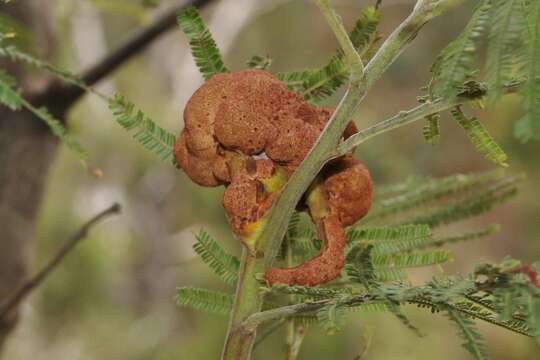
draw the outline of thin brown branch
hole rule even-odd
[[[139,53],[157,38],[172,28],[176,23],[176,17],[177,13],[188,6],[195,6],[200,8],[213,1],[211,0],[189,0],[171,8],[151,25],[138,31],[122,44],[105,56],[94,65],[85,71],[80,76],[84,83],[89,86],[93,85],[107,76],[128,60]],[[84,89],[74,84],[68,84],[60,80],[56,80],[41,94],[36,97],[46,104],[61,100],[63,113],[85,93]]]
[[[102,220],[111,215],[120,213],[121,209],[120,205],[116,203],[96,215],[81,227],[79,231],[64,244],[59,250],[47,263],[39,272],[29,279],[11,296],[6,299],[0,306],[0,319],[4,318],[10,311],[14,309],[34,290],[46,279],[51,272],[61,264],[64,259],[76,246],[81,240],[85,238],[92,227]]]

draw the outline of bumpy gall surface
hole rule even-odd
[[[282,82],[266,71],[250,69],[228,74],[215,75],[195,92],[187,103],[184,112],[185,126],[178,138],[174,151],[175,160],[193,181],[203,186],[226,186],[222,201],[233,232],[241,238],[249,237],[253,225],[267,212],[279,190],[264,185],[281,170],[286,176],[290,176],[309,152],[333,113],[332,108],[314,107],[286,88]],[[344,263],[343,254],[345,243],[344,227],[352,224],[365,215],[371,204],[372,185],[369,173],[362,163],[347,155],[328,163],[320,174],[320,201],[325,207],[323,214],[315,216],[309,208],[316,225],[318,234],[324,243],[321,253],[311,260],[292,268],[273,268],[266,271],[265,278],[270,284],[278,283],[308,285],[322,284],[339,276]],[[352,121],[343,132],[346,139],[357,131]]]

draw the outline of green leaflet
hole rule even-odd
[[[476,359],[485,359],[487,354],[485,344],[471,319],[479,319],[526,336],[534,336],[540,328],[538,318],[540,314],[540,292],[522,273],[508,270],[519,269],[520,263],[508,258],[500,264],[484,264],[473,273],[463,277],[452,276],[434,279],[425,285],[415,286],[404,283],[385,284],[380,282],[372,282],[370,287],[363,288],[353,285],[343,288],[294,286],[278,285],[269,289],[273,293],[290,294],[297,295],[296,299],[303,303],[314,300],[325,305],[315,312],[316,316],[311,312],[295,315],[294,318],[304,325],[319,324],[323,326],[331,333],[342,328],[347,312],[351,310],[384,311],[391,312],[406,326],[421,336],[418,330],[400,311],[399,306],[408,302],[435,312],[445,312],[449,319],[457,325],[459,335],[465,340],[464,346]],[[487,291],[482,282],[477,281],[477,275],[488,273],[496,274],[491,291]],[[510,310],[503,309],[499,306],[509,293]],[[501,319],[504,311],[510,312],[509,319]],[[537,269],[537,265],[533,263],[532,268]],[[350,269],[352,264],[346,264]]]
[[[376,201],[380,201],[385,198],[392,197],[400,195],[405,192],[409,192],[415,188],[422,185],[431,180],[429,178],[421,176],[408,176],[404,181],[394,184],[381,184],[373,189],[373,195]]]
[[[527,26],[524,30],[526,42],[526,61],[525,65],[526,81],[521,90],[524,114],[515,125],[514,130],[515,136],[523,142],[533,139],[540,139],[540,1],[531,1],[528,8]]]
[[[189,40],[192,55],[199,69],[205,80],[207,80],[216,74],[220,73],[229,72],[225,66],[218,48],[208,28],[207,28],[195,7],[189,6],[179,13],[177,17],[178,24]]]
[[[133,138],[150,151],[156,154],[163,160],[170,160],[172,157],[172,151],[175,141],[175,136],[157,125],[154,121],[140,111],[135,109],[133,104],[120,95],[115,95],[114,97],[107,99],[110,108],[116,118],[117,122],[127,131],[133,131]],[[70,83],[74,84],[87,91],[93,92],[97,95],[105,99],[105,97],[86,85],[79,77],[69,72],[57,69],[52,65],[35,58],[30,55],[19,50],[14,46],[9,46],[5,47],[0,47],[0,56],[7,57],[13,61],[20,61],[38,69],[47,71]],[[84,163],[87,156],[82,147],[73,139],[69,136],[61,124],[50,115],[46,109],[34,109],[35,115],[41,118],[50,126],[53,131],[69,148],[78,153]],[[4,89],[0,89],[0,95],[1,97]]]
[[[4,70],[0,68],[0,103],[1,103],[9,108],[14,111],[20,110],[22,106],[21,99],[21,91],[17,84],[15,79]]]
[[[334,303],[324,307],[317,311],[316,315],[319,322],[323,325],[325,329],[329,334],[333,334],[341,330],[344,325],[346,313],[345,309],[338,300]]]
[[[368,228],[355,229],[357,228],[352,228],[347,231],[347,241],[352,242],[362,240],[398,240],[425,237],[429,237],[431,233],[429,226],[420,224],[419,225],[411,224],[408,225]]]
[[[429,144],[434,145],[438,144],[440,140],[440,114],[433,114],[433,115],[426,117],[426,123],[423,129],[423,134],[424,138]]]
[[[235,257],[225,252],[218,243],[211,238],[209,234],[202,229],[201,228],[196,236],[197,242],[193,245],[193,249],[210,268],[218,276],[226,283],[233,286],[237,283],[238,272],[240,265],[240,261]]]
[[[436,208],[429,209],[413,218],[406,221],[408,223],[428,224],[432,228],[438,226],[451,223],[487,212],[494,206],[507,200],[517,193],[517,189],[516,184],[523,179],[522,175],[521,176],[511,177],[484,190],[473,194],[469,194],[463,198],[449,203]]]
[[[484,299],[481,306],[479,302],[461,301],[454,304],[454,308],[459,311],[468,316],[474,317],[495,325],[499,326],[521,335],[531,336],[527,322],[520,318],[514,316],[508,319],[503,319],[504,314],[493,307],[485,307],[486,302]],[[515,298],[510,298],[511,302],[515,301]],[[504,294],[512,293],[508,291],[505,291]],[[468,298],[472,298],[469,295]],[[498,302],[501,299],[497,299]]]
[[[298,93],[307,100],[317,104],[333,94],[347,81],[349,72],[343,52],[339,49],[331,58],[327,65],[319,69],[314,69],[277,74],[278,78],[286,83],[288,88]],[[349,36],[353,44],[364,61],[368,59],[377,40],[376,29],[381,17],[377,9],[373,6],[368,6],[361,14]]]
[[[390,194],[393,195],[375,201],[370,212],[365,219],[361,219],[363,224],[379,221],[384,219],[386,224],[401,222],[406,224],[412,221],[399,219],[400,215],[404,214],[408,211],[417,211],[430,204],[450,196],[455,197],[466,194],[476,187],[485,186],[491,182],[502,179],[506,176],[502,170],[471,174],[460,174],[438,179],[425,178],[420,180],[407,180],[405,183],[392,186],[395,190]],[[436,207],[444,207],[446,204],[440,204]]]
[[[6,12],[2,12],[4,13],[0,13],[0,43],[5,42],[11,43],[24,48],[28,48],[32,40],[33,35],[28,26]]]
[[[142,111],[135,109],[134,104],[125,99],[123,96],[116,94],[113,98],[109,99],[109,108],[115,117],[117,122],[127,131],[132,133],[133,138],[148,150],[158,156],[161,160],[168,161],[172,160],[172,153],[176,139],[175,136],[157,125],[152,119],[145,115]]]
[[[410,224],[400,226],[376,228],[368,228],[358,229],[352,228],[347,231],[347,236],[348,242],[346,246],[346,254],[350,253],[356,246],[371,244],[373,245],[373,252],[380,255],[385,254],[390,254],[404,252],[417,248],[422,247],[427,239],[431,237],[431,232],[429,226],[420,224]]]
[[[477,360],[488,360],[487,346],[484,340],[477,330],[473,321],[463,316],[455,310],[449,308],[445,310],[449,319],[457,325],[459,336],[464,340],[463,347]]]
[[[490,24],[490,29],[486,63],[488,91],[488,102],[492,105],[499,99],[503,92],[504,85],[511,80],[516,60],[516,56],[522,55],[522,52],[513,51],[520,45],[522,30],[526,26],[525,21],[525,15],[522,8],[522,0],[493,0],[493,9]]]
[[[176,305],[188,307],[210,313],[224,315],[228,315],[232,308],[233,302],[233,298],[231,295],[219,292],[204,289],[188,287],[181,287],[176,289]]]
[[[500,228],[499,224],[493,224],[481,229],[448,236],[440,238],[436,238],[426,242],[423,246],[441,246],[454,243],[468,241],[491,235],[499,232]]]
[[[400,268],[380,268],[378,267],[373,269],[376,277],[379,281],[385,282],[398,281],[404,281],[408,280],[408,274],[406,269]]]
[[[74,138],[69,134],[63,124],[50,113],[45,107],[37,108],[27,101],[21,96],[21,91],[18,87],[15,79],[9,75],[3,70],[0,69],[0,103],[10,108],[11,110],[16,111],[24,107],[48,126],[53,134],[69,149],[80,159],[84,166],[87,166],[88,154],[82,145]]]
[[[287,235],[289,238],[293,238],[293,239],[299,236],[299,227],[301,219],[300,218],[300,213],[297,211],[295,211],[289,220]]]
[[[529,328],[533,330],[531,332],[537,343],[540,344],[540,296],[530,293],[527,298],[527,316]]]
[[[459,107],[457,107],[451,111],[452,115],[463,129],[478,152],[484,156],[488,160],[496,164],[504,167],[509,166],[504,162],[507,160],[507,156],[500,146],[495,141],[479,121],[479,120],[473,117],[469,118],[463,113]]]
[[[388,302],[386,308],[395,316],[398,321],[410,330],[416,335],[419,337],[423,337],[424,336],[420,331],[410,320],[401,310],[399,305],[397,305],[392,302]]]
[[[84,83],[78,76],[67,71],[61,70],[48,63],[38,59],[20,50],[14,45],[9,45],[0,47],[0,57],[5,57],[9,59],[14,62],[21,62],[33,67],[39,70],[47,71],[57,76],[67,82],[72,83],[82,88],[87,89]]]
[[[449,259],[449,253],[445,250],[437,250],[433,251],[427,251],[393,255],[372,255],[372,262],[375,269],[382,268],[406,268],[427,266],[444,263]]]
[[[350,309],[354,310],[358,310],[368,312],[387,312],[388,308],[386,304],[381,302],[381,303],[364,304],[352,307]]]
[[[469,75],[473,70],[473,64],[476,57],[478,40],[483,36],[487,28],[489,21],[489,11],[491,7],[491,0],[482,0],[472,16],[469,22],[458,38],[449,44],[441,53],[436,60],[432,68],[434,78],[431,90],[436,97],[447,97],[456,95],[463,84]]]
[[[371,251],[369,247],[362,251],[351,252],[347,256],[347,263],[344,268],[344,272],[350,280],[364,285],[369,288],[378,282],[376,281],[385,282],[399,280],[407,280],[408,276],[406,269],[417,267],[430,266],[443,263],[447,261],[449,257],[449,253],[445,250],[425,251],[404,253],[388,254],[383,254]]]
[[[374,246],[368,245],[369,246],[356,248],[346,255],[346,263],[343,270],[349,280],[363,285],[366,289],[371,287],[375,284],[377,280],[381,280],[383,279],[378,279],[371,259],[373,247]]]
[[[344,295],[351,294],[351,290],[348,288],[332,288],[320,286],[302,286],[298,285],[290,286],[282,284],[275,284],[269,289],[273,292],[284,294],[301,295],[313,298],[330,298],[339,296]]]
[[[247,63],[248,67],[252,68],[257,69],[267,70],[271,65],[272,64],[272,60],[269,56],[264,56],[254,55]]]
[[[47,108],[43,107],[39,108],[35,108],[29,104],[23,105],[30,110],[35,115],[42,120],[48,125],[52,132],[64,145],[75,153],[83,163],[86,167],[88,157],[87,153],[83,146],[74,138],[69,134],[63,124],[50,113]]]

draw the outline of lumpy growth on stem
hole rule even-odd
[[[176,161],[193,181],[203,186],[226,186],[222,201],[233,232],[249,247],[249,237],[256,232],[259,221],[271,207],[273,201],[290,175],[294,172],[316,141],[334,111],[330,108],[314,107],[286,88],[283,83],[268,72],[261,70],[245,70],[234,73],[215,75],[195,92],[187,103],[184,112],[185,126],[177,140],[174,151]],[[353,224],[367,213],[371,204],[372,185],[368,170],[349,154],[328,163],[312,185],[299,208],[307,208],[316,226],[318,235],[323,241],[323,248],[318,256],[293,268],[271,268],[266,271],[265,278],[270,283],[313,285],[324,283],[338,277],[343,266],[343,251],[345,243],[344,227]],[[352,121],[344,132],[345,138],[357,132]]]

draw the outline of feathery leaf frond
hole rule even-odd
[[[466,194],[473,188],[504,178],[504,172],[500,170],[481,173],[471,174],[460,174],[438,179],[424,179],[412,182],[410,181],[412,185],[405,187],[397,185],[395,189],[402,189],[393,196],[389,196],[374,203],[370,212],[362,222],[365,224],[381,219],[386,219],[390,216],[396,217],[396,215],[402,214],[406,211],[416,209],[449,196],[454,196]],[[402,223],[408,223],[407,220]]]
[[[401,310],[399,305],[394,304],[393,302],[387,302],[386,307],[396,318],[399,321],[406,327],[419,337],[423,337],[424,336],[421,332],[410,320]]]
[[[488,102],[492,105],[499,99],[502,94],[505,83],[511,80],[515,61],[515,47],[519,46],[522,30],[525,26],[525,15],[522,10],[522,0],[493,0],[493,6],[489,36],[489,40],[486,60],[487,80],[489,90],[488,95]]]
[[[284,73],[277,74],[278,78],[283,81],[289,88],[303,96],[306,100],[317,103],[332,95],[338,89],[347,81],[349,69],[341,49],[337,53],[332,56],[327,65],[319,69],[315,69]],[[350,34],[350,38],[353,45],[359,52],[361,57],[365,60],[371,48],[377,40],[376,29],[381,17],[380,13],[374,6],[370,6],[363,10],[353,29]]]
[[[444,245],[473,240],[483,237],[495,234],[495,233],[499,232],[500,228],[499,224],[492,224],[484,228],[478,230],[466,232],[460,234],[447,236],[448,237],[436,238],[428,241],[423,245],[427,247],[432,246],[439,247]]]
[[[427,239],[431,237],[431,232],[429,226],[420,224],[415,224],[411,225],[406,225],[390,227],[357,229],[353,228],[348,230],[347,235],[348,242],[346,248],[346,253],[349,253],[355,246],[373,244],[374,253],[381,255],[384,254],[390,254],[404,252],[417,248],[422,247]]]
[[[457,107],[451,111],[453,116],[466,133],[472,143],[479,153],[483,155],[488,160],[500,166],[508,166],[505,162],[507,160],[507,156],[500,146],[495,141],[483,126],[477,118],[470,118],[465,115],[459,107]]]
[[[457,325],[459,336],[465,341],[462,346],[477,360],[487,360],[488,358],[487,347],[485,341],[479,333],[473,321],[465,317],[454,309],[447,309],[446,313],[449,319]]]
[[[63,144],[76,154],[86,167],[88,157],[87,153],[83,146],[74,138],[69,134],[63,124],[50,113],[47,108],[43,107],[39,108],[34,107],[28,103],[25,103],[24,106],[29,110],[37,117],[44,121],[51,130],[51,131],[61,142]]]
[[[113,98],[109,99],[109,108],[115,117],[117,122],[127,131],[132,133],[133,138],[148,150],[154,153],[162,160],[171,161],[173,149],[176,140],[175,136],[159,126],[150,118],[141,111],[136,109],[133,103],[124,98],[123,96],[116,94]]]
[[[272,59],[270,57],[266,56],[254,55],[247,63],[248,67],[250,68],[266,70],[270,67],[272,63]]]
[[[48,126],[53,134],[80,159],[85,166],[87,165],[88,155],[83,146],[69,134],[63,124],[50,113],[45,107],[37,108],[22,97],[21,92],[16,83],[15,79],[2,70],[0,70],[0,102],[14,111],[19,110],[24,107]]]
[[[323,298],[330,298],[348,294],[352,293],[349,288],[333,288],[318,286],[315,287],[311,286],[301,286],[299,285],[289,286],[282,284],[276,284],[271,287],[271,291],[284,294],[297,295],[303,295],[312,298],[320,299]]]
[[[177,17],[177,21],[180,27],[189,39],[192,55],[199,69],[205,80],[209,79],[214,75],[220,73],[229,72],[225,66],[218,48],[209,30],[204,23],[199,13],[195,7],[189,6],[179,13]]]
[[[531,330],[532,335],[535,339],[538,345],[540,342],[540,297],[533,294],[528,294],[527,301],[527,319],[528,325]]]
[[[399,240],[425,237],[429,237],[431,233],[429,226],[420,224],[416,225],[410,225],[369,228],[364,228],[358,229],[352,228],[347,231],[347,241],[352,242],[360,240]]]
[[[515,136],[523,142],[533,139],[540,139],[540,1],[531,1],[528,7],[527,25],[525,30],[526,48],[526,59],[525,70],[527,78],[525,84],[522,88],[521,94],[523,98],[523,103],[524,115],[515,125],[514,132]]]
[[[235,285],[237,281],[240,264],[238,258],[225,252],[217,242],[211,238],[209,234],[201,228],[196,236],[195,235],[197,242],[193,245],[193,249],[210,268],[218,276],[226,283],[230,285]]]
[[[428,224],[432,228],[444,224],[448,224],[483,213],[490,210],[494,206],[507,200],[517,193],[517,183],[522,180],[522,176],[511,177],[484,190],[474,194],[470,194],[464,198],[439,207],[427,210],[426,212],[406,221],[408,223]]]
[[[2,69],[0,69],[0,103],[1,103],[9,108],[14,111],[20,110],[22,106],[21,99],[21,91],[16,82],[15,78],[14,78]]]
[[[14,45],[10,45],[6,46],[0,46],[0,57],[5,57],[9,58],[12,62],[21,62],[26,64],[39,70],[43,70],[51,73],[57,76],[67,82],[72,83],[82,88],[86,88],[84,82],[76,75],[67,71],[61,70],[50,64],[44,61],[38,59],[27,53],[20,50]]]
[[[438,144],[440,140],[440,114],[434,114],[426,117],[426,123],[423,129],[423,134],[424,138],[429,144],[434,145]]]
[[[190,307],[194,309],[216,314],[224,315],[228,315],[232,308],[233,303],[233,299],[231,295],[219,292],[212,291],[205,289],[186,287],[179,287],[176,292],[176,303],[180,306]]]
[[[446,262],[449,258],[449,253],[445,250],[437,250],[433,251],[417,252],[404,254],[388,255],[378,255],[376,254],[372,256],[372,262],[375,269],[382,268],[405,268],[429,266]]]
[[[293,239],[299,236],[299,225],[301,220],[300,217],[300,213],[296,211],[295,211],[291,217],[289,221],[287,232],[288,237]]]
[[[489,22],[489,11],[491,7],[491,0],[482,0],[476,9],[467,25],[460,35],[443,50],[436,60],[432,68],[434,79],[433,85],[431,89],[436,97],[449,97],[457,94],[461,86],[469,76],[473,70],[473,65],[477,49],[477,42],[484,34]]]
[[[323,325],[325,329],[329,334],[333,334],[341,330],[345,322],[345,318],[346,312],[344,307],[340,305],[339,301],[319,309],[316,314],[318,321]]]

